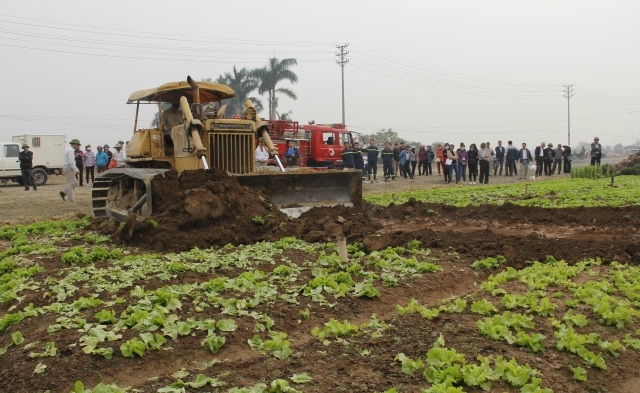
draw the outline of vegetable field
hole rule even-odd
[[[131,244],[89,217],[0,226],[0,392],[428,392],[432,393],[483,392],[640,392],[640,233],[639,182],[636,176],[621,176],[611,188],[609,180],[569,179],[523,184],[422,190],[368,197],[365,212],[325,209],[313,216],[274,223],[271,239],[205,248],[175,247],[172,253],[143,246],[158,228],[151,225]],[[336,243],[319,233],[338,222],[348,242],[348,260],[341,259]],[[254,231],[271,218],[252,214],[234,230]],[[183,228],[179,238],[197,237],[200,227]]]

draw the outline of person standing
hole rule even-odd
[[[545,142],[542,142],[540,146],[537,146],[534,152],[535,156],[536,168],[536,175],[538,176],[542,176],[543,172],[544,162],[544,156]]]
[[[456,153],[458,160],[458,168],[460,175],[461,178],[463,182],[466,182],[466,175],[468,160],[468,153],[466,149],[465,150],[465,145],[464,143],[460,143],[460,147],[461,148],[457,149]]]
[[[354,165],[355,169],[357,169],[361,170],[362,175],[362,179],[364,180],[366,175],[365,170],[363,155],[363,152],[359,145],[360,144],[356,141],[353,145],[354,146],[353,151],[353,157]]]
[[[78,139],[72,139],[69,146],[65,149],[63,160],[63,172],[66,176],[66,189],[59,192],[62,199],[71,202],[75,202],[74,190],[77,183],[76,175],[79,171],[76,164],[76,152],[80,147],[81,145]]]
[[[518,160],[520,164],[520,180],[527,178],[528,172],[529,164],[533,159],[530,152],[526,147],[526,143],[522,143],[522,147],[518,153]]]
[[[506,155],[507,167],[505,171],[505,176],[510,176],[517,175],[517,168],[516,163],[518,159],[518,149],[514,146],[512,141],[508,141],[508,145],[506,149]]]
[[[394,170],[393,163],[395,158],[393,149],[391,149],[391,143],[386,141],[384,149],[381,152],[381,156],[383,163],[383,171],[385,182],[389,182],[394,176]]]
[[[112,160],[115,160],[116,164],[115,167],[118,168],[124,168],[125,166],[126,155],[123,149],[123,145],[122,143],[117,143],[114,147],[117,151],[112,154]]]
[[[353,149],[351,149],[349,142],[344,142],[344,147],[342,151],[341,156],[343,163],[345,169],[352,169],[354,168],[353,155]]]
[[[415,149],[415,147],[411,146],[410,149],[410,153],[409,157],[411,166],[411,172],[412,178],[415,178],[415,173],[417,162],[417,155]]]
[[[105,152],[103,150],[103,146],[98,145],[100,146],[97,146],[96,161],[97,173],[99,174],[106,171],[108,166],[109,158]]]
[[[264,142],[261,138],[258,145],[255,150],[255,155],[256,165],[261,167],[266,166],[267,161],[269,158],[269,153],[264,145]]]
[[[107,169],[111,166],[111,162],[113,157],[113,153],[109,150],[110,148],[111,147],[107,144],[103,145],[104,151],[107,156],[108,160],[107,165]]]
[[[555,152],[553,148],[553,144],[549,142],[548,147],[544,149],[544,172],[545,176],[550,176],[553,174],[552,169],[552,164],[555,156]]]
[[[446,153],[444,149],[443,148],[442,144],[439,144],[437,149],[435,153],[438,173],[440,176],[441,172],[441,168],[445,173],[444,169],[445,162],[446,158]],[[445,181],[447,175],[445,174]]]
[[[490,153],[489,158],[489,166],[490,164],[489,177],[491,174],[491,168],[496,168],[495,154],[494,150],[490,147],[490,142],[486,142],[486,149],[488,149]]]
[[[425,146],[421,145],[418,152],[418,175],[421,176],[423,175],[425,171],[426,151]]]
[[[444,158],[442,162],[443,164],[443,175],[445,183],[449,183],[449,166],[447,163],[448,159],[449,143],[445,143],[443,149],[443,156]]]
[[[456,152],[454,151],[454,147],[453,143],[448,145],[447,155],[447,159],[445,165],[448,161],[448,182],[446,183],[450,183],[453,179],[453,175],[455,171],[455,184],[459,184],[460,178],[460,174],[458,164],[458,160]]]
[[[480,147],[480,149],[478,152],[478,156],[480,165],[479,182],[481,184],[488,184],[490,168],[490,165],[492,153],[491,149],[487,145],[487,144],[483,142]]]
[[[478,162],[479,160],[477,147],[475,143],[470,144],[470,148],[467,153],[468,157],[468,161],[469,179],[470,180],[469,184],[476,184],[477,179],[478,175]]]
[[[558,169],[557,174],[560,175],[562,170],[563,164],[563,151],[562,144],[558,144],[556,149],[555,147],[554,152],[554,157],[553,164],[551,172],[552,175],[555,174],[556,166]]]
[[[410,158],[411,152],[410,147],[408,144],[406,147],[405,145],[405,150],[400,153],[400,164],[402,167],[401,173],[403,173],[403,177],[406,179],[408,178],[413,179],[410,168]]]
[[[494,176],[496,176],[498,172],[498,167],[499,169],[499,175],[502,176],[503,169],[504,165],[505,157],[506,150],[504,146],[502,146],[502,141],[498,141],[498,145],[495,149],[495,155],[496,165],[494,165]],[[505,176],[506,174],[506,168],[505,170]]]
[[[370,182],[372,173],[373,175],[373,181],[377,181],[376,177],[377,173],[377,161],[379,153],[379,148],[375,145],[375,141],[372,137],[369,141],[369,145],[366,149],[367,153],[367,178]]]
[[[599,166],[601,165],[602,147],[600,143],[599,142],[599,138],[595,136],[593,144],[592,142],[591,145],[590,155],[591,161],[591,166],[595,166],[596,164]]]
[[[400,165],[399,164],[399,158],[401,151],[398,145],[398,143],[394,143],[393,151],[394,155],[393,154],[394,165],[394,169],[393,178],[398,175]]]
[[[435,153],[434,153],[431,145],[427,145],[426,149],[425,158],[425,175],[429,176],[433,175],[432,168],[432,163],[435,157]]]
[[[22,146],[23,151],[19,153],[19,158],[23,184],[25,187],[25,191],[29,191],[29,186],[31,186],[35,192],[37,190],[37,186],[35,183],[33,175],[33,152],[29,151],[30,146],[25,143]]]
[[[570,174],[571,172],[571,162],[573,158],[572,155],[572,150],[569,145],[564,145],[563,147],[563,151],[562,155],[563,159],[563,170],[565,174]]]
[[[405,145],[403,141],[401,141],[399,145],[398,159],[399,159],[399,176],[401,177],[405,177],[404,174],[404,167],[399,158],[402,153],[405,152]]]
[[[96,158],[94,154],[91,149],[91,145],[86,145],[84,153],[84,164],[86,176],[86,180],[87,186],[89,183],[89,178],[91,178],[91,182],[93,185],[95,176],[94,171],[96,163]]]
[[[75,149],[75,163],[78,170],[78,174],[79,176],[78,180],[79,182],[79,186],[83,186],[83,178],[84,158],[84,154],[80,147],[80,145],[78,145]]]

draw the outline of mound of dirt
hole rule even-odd
[[[382,228],[382,224],[370,214],[364,211],[341,205],[336,206],[316,207],[302,214],[297,220],[294,235],[308,242],[327,241],[335,241],[336,238],[345,237],[348,242],[362,241],[362,239]]]
[[[143,222],[131,218],[118,233],[121,240],[129,245],[160,250],[186,250],[195,247],[205,248],[224,245],[228,243],[239,244],[246,244],[269,239],[289,220],[287,216],[271,205],[269,196],[264,194],[264,190],[241,186],[234,177],[222,170],[212,169],[208,170],[186,171],[179,174],[173,170],[157,176],[152,180],[153,198],[153,219]]]
[[[618,172],[626,168],[632,168],[640,166],[640,150],[638,153],[630,155],[629,157],[622,161],[614,165],[614,169],[617,173]]]
[[[359,241],[381,228],[381,224],[359,209],[344,206],[316,207],[304,213],[297,219],[291,218],[272,205],[269,191],[264,187],[249,187],[241,185],[235,176],[228,175],[224,170],[211,169],[178,173],[172,170],[157,176],[152,180],[153,198],[153,215],[151,220],[141,220],[137,217],[132,217],[120,228],[113,222],[106,224],[100,229],[104,232],[117,234],[113,237],[127,245],[162,251],[183,251],[195,247],[206,248],[228,244],[249,244],[265,240],[272,241],[288,236],[294,236],[310,242],[323,241],[335,241],[340,237],[346,237],[349,242]]]

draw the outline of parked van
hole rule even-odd
[[[33,176],[37,187],[46,184],[49,175],[62,172],[66,135],[61,135],[24,134],[12,137],[12,142],[0,142],[0,183],[6,183],[10,181],[23,185],[20,167],[19,154],[22,150],[21,146],[25,143],[29,145],[30,149],[33,153]]]

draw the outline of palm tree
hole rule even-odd
[[[294,100],[298,99],[296,95],[292,90],[286,88],[276,88],[277,84],[286,80],[292,83],[297,83],[298,79],[297,75],[288,68],[297,65],[297,60],[292,58],[280,60],[276,58],[270,58],[267,66],[251,71],[250,76],[259,82],[258,93],[261,94],[267,93],[269,101],[269,119],[272,120],[276,119],[276,114],[277,102],[276,93],[284,94]]]
[[[242,113],[245,100],[249,99],[252,101],[257,112],[263,111],[263,106],[260,99],[249,95],[259,87],[259,82],[249,76],[250,71],[245,68],[238,70],[234,64],[233,73],[225,73],[224,75],[220,75],[216,80],[217,83],[225,84],[233,89],[237,96],[222,103],[227,103],[227,113],[238,114],[238,115]]]

